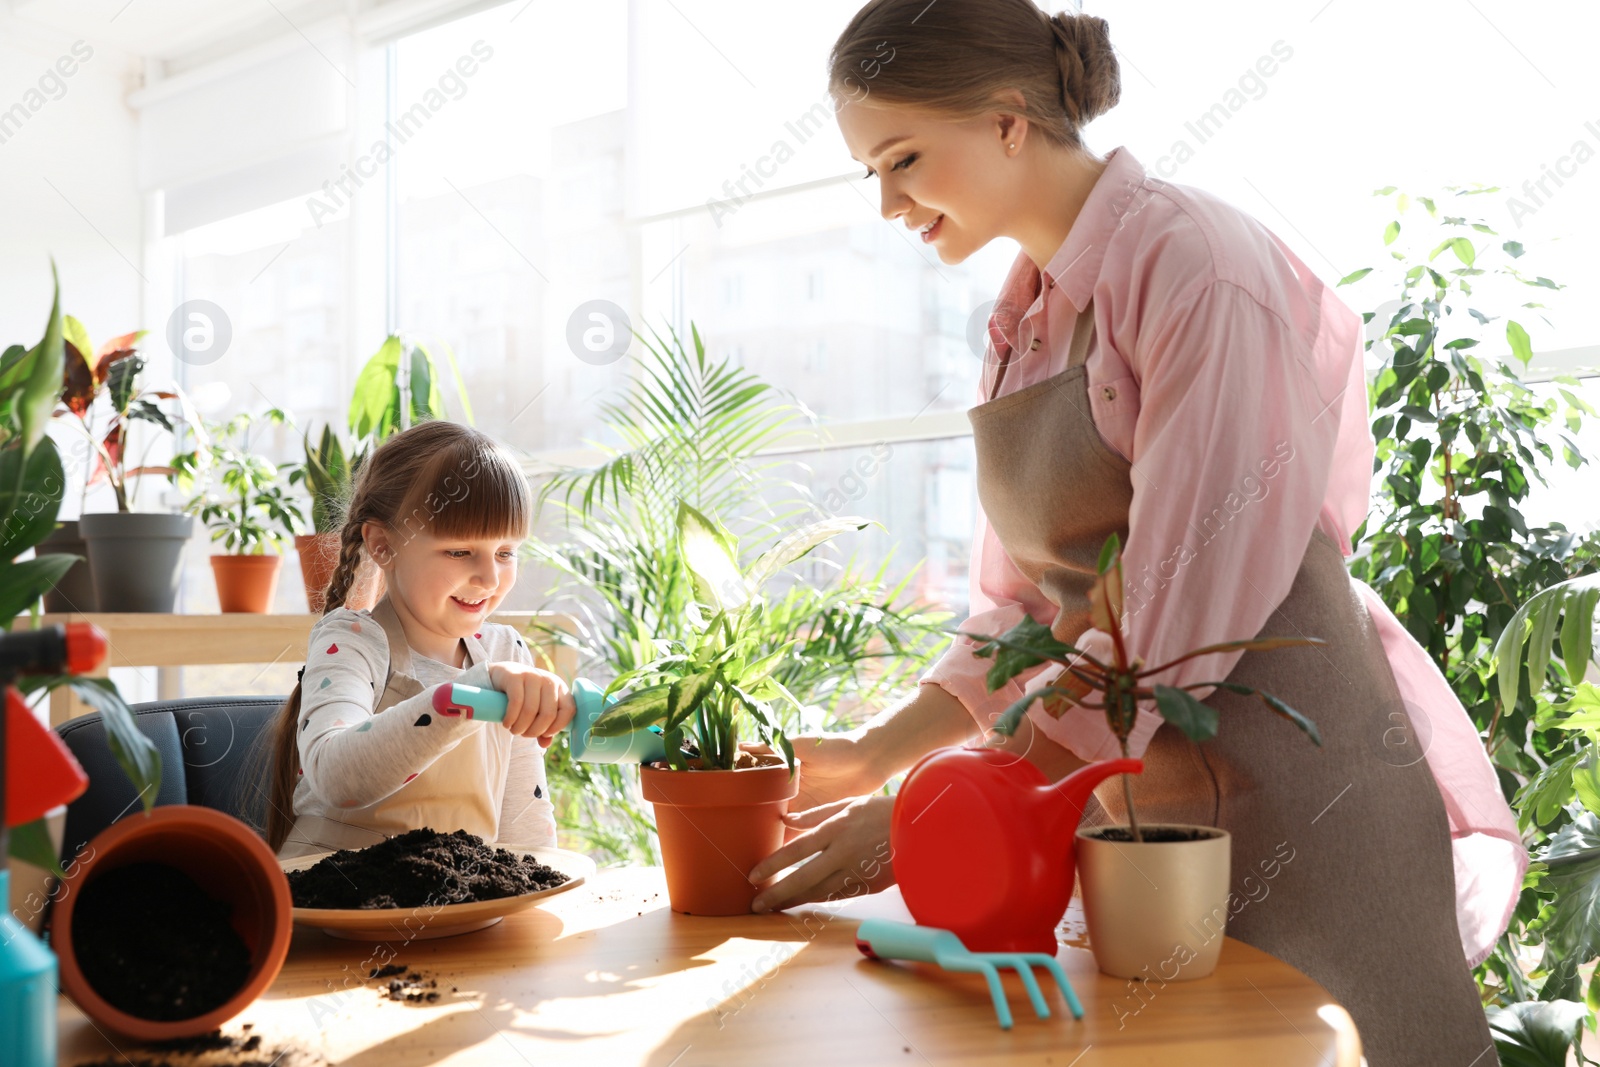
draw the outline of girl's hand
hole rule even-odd
[[[516,661],[497,661],[488,665],[492,687],[507,694],[507,707],[503,725],[515,735],[537,737],[542,746],[549,747],[557,733],[571,722],[575,714],[575,702],[566,683],[556,674]]]

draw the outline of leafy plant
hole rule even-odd
[[[1179,686],[1148,684],[1144,681],[1198,656],[1233,650],[1256,651],[1323,644],[1321,638],[1264,638],[1228,641],[1198,648],[1157,666],[1145,667],[1140,658],[1128,656],[1122,628],[1124,585],[1118,536],[1113,533],[1102,546],[1090,599],[1092,626],[1110,636],[1114,654],[1111,664],[1054,637],[1050,628],[1027,617],[1002,636],[973,636],[975,656],[996,660],[985,677],[988,690],[992,693],[1023,672],[1049,662],[1063,667],[1059,678],[1071,680],[1048,684],[1014,702],[999,718],[992,729],[1009,737],[1029,708],[1040,699],[1048,712],[1058,717],[1073,705],[1102,710],[1125,758],[1129,755],[1128,742],[1141,701],[1154,700],[1159,713],[1197,744],[1215,737],[1219,724],[1216,710],[1193,696],[1190,690],[1215,688],[1260,699],[1268,709],[1298,726],[1320,747],[1320,735],[1314,723],[1271,693],[1227,681],[1191,683]],[[1121,775],[1133,840],[1143,842],[1133,802],[1129,775]],[[1083,699],[1090,693],[1099,693],[1099,700]]]
[[[785,659],[795,654],[796,639],[773,648],[761,623],[766,604],[762,589],[784,569],[839,533],[866,528],[868,521],[841,517],[814,523],[785,537],[746,567],[740,565],[737,539],[718,523],[680,501],[677,518],[679,557],[693,582],[696,597],[687,604],[688,633],[662,641],[662,655],[616,677],[608,692],[644,683],[594,721],[593,732],[596,737],[620,736],[653,726],[661,725],[669,764],[679,770],[689,769],[682,750],[686,733],[692,740],[702,769],[734,769],[738,758],[742,723],[748,722],[761,742],[781,748],[792,774],[795,755],[771,703],[782,698],[798,711],[801,703],[774,675]]]
[[[663,641],[698,642],[706,618],[691,615],[696,596],[692,573],[683,560],[678,523],[681,502],[702,515],[716,515],[742,543],[771,543],[815,516],[806,487],[792,478],[793,459],[771,453],[791,443],[810,415],[756,376],[708,354],[702,337],[692,323],[689,337],[636,334],[645,351],[636,360],[637,378],[622,397],[601,406],[604,429],[616,443],[598,445],[606,458],[594,468],[559,470],[540,489],[540,515],[560,524],[554,536],[529,540],[532,559],[553,571],[557,583],[546,606],[573,615],[577,634],[549,630],[548,637],[577,645],[589,677],[604,678],[636,671],[660,657]],[[746,620],[745,638],[761,648],[747,663],[789,647],[771,674],[811,714],[837,723],[912,685],[948,641],[938,628],[949,616],[905,599],[910,576],[896,583],[887,579],[889,559],[869,569],[814,553],[808,561],[817,574],[802,582],[775,577],[763,590],[761,614]],[[548,774],[568,785],[555,791],[561,828],[618,861],[654,859],[653,822],[630,777],[616,765],[573,762],[564,746],[548,753]],[[798,724],[795,705],[781,699],[771,709],[785,731]]]
[[[199,449],[172,457],[174,484],[191,496],[183,508],[186,514],[198,515],[212,531],[212,541],[222,541],[225,548],[237,554],[263,555],[269,547],[283,552],[286,533],[292,535],[305,518],[298,499],[291,497],[277,467],[250,448],[250,434],[255,417],[241,412],[222,425],[208,427],[208,442]],[[280,425],[291,421],[284,412],[276,408],[266,411],[266,419]]]
[[[9,619],[29,609],[37,627],[39,599],[80,557],[56,553],[20,562],[16,557],[37,545],[55,527],[65,483],[59,452],[45,430],[61,391],[66,353],[58,281],[52,261],[55,296],[43,339],[31,349],[11,345],[0,357],[0,513],[8,517],[0,536],[0,618]],[[114,684],[107,679],[67,676],[26,676],[17,684],[25,699],[67,685],[101,713],[114,758],[133,783],[147,811],[153,807],[161,776],[161,758],[153,743],[140,732]],[[43,819],[16,829],[10,839],[10,855],[62,874]]]
[[[364,366],[357,378],[348,414],[349,428],[358,439],[372,438],[379,442],[413,423],[446,416],[439,363],[429,347],[419,341],[411,341],[409,349],[400,334],[391,334]],[[452,350],[445,344],[444,352],[455,383],[464,421],[470,425],[473,421],[471,405]]]
[[[65,341],[61,398],[66,407],[58,415],[71,414],[94,452],[94,465],[85,483],[85,490],[109,481],[120,513],[130,511],[129,479],[152,474],[172,475],[172,467],[147,465],[144,461],[130,468],[127,464],[131,429],[142,421],[174,434],[173,415],[183,420],[204,444],[204,431],[199,417],[183,390],[175,384],[163,389],[145,389],[138,381],[147,363],[136,347],[147,331],[135,331],[109,340],[94,354],[87,332],[80,322],[67,315],[62,326]],[[96,401],[102,394],[109,397],[109,419],[103,438],[96,424]],[[176,411],[170,413],[161,407],[163,401],[172,401]],[[147,457],[157,438],[151,438],[142,455]]]
[[[1470,207],[1493,188],[1457,188],[1440,197],[1410,197],[1390,188],[1378,190],[1397,210],[1382,236],[1393,262],[1372,278],[1399,295],[1363,317],[1384,327],[1369,333],[1368,351],[1383,358],[1369,395],[1378,483],[1372,516],[1357,533],[1351,572],[1371,585],[1432,656],[1480,730],[1504,792],[1510,799],[1532,859],[1510,927],[1476,975],[1485,1002],[1500,1005],[1505,1025],[1504,1005],[1587,1001],[1590,1011],[1600,1005],[1600,984],[1590,981],[1586,998],[1577,966],[1595,958],[1600,871],[1588,861],[1600,843],[1594,735],[1584,726],[1582,672],[1590,654],[1593,585],[1600,535],[1529,523],[1522,512],[1531,489],[1560,461],[1577,470],[1588,464],[1576,437],[1595,412],[1576,377],[1560,376],[1541,390],[1522,381],[1534,349],[1528,326],[1545,308],[1527,290],[1559,290],[1559,283],[1521,267],[1525,247],[1500,235]],[[1543,946],[1544,959],[1525,975],[1518,948]],[[1504,339],[1509,359],[1479,352],[1489,338]],[[1500,1043],[1505,1062],[1532,1062],[1511,1043]],[[1375,272],[1365,267],[1340,282],[1351,285]],[[1537,1013],[1544,1033],[1551,1015]]]
[[[314,446],[309,434],[303,435],[305,463],[291,466],[287,472],[290,484],[304,484],[311,498],[313,531],[320,534],[339,532],[344,510],[351,495],[355,478],[370,451],[370,444],[348,455],[344,445],[330,426],[324,425],[320,438]]]

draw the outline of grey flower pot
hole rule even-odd
[[[63,522],[34,548],[36,555],[69,554],[81,557],[43,598],[45,610],[52,613],[92,612],[98,610],[86,545],[79,531],[77,519]]]
[[[194,516],[178,514],[133,512],[86,514],[79,519],[79,528],[87,545],[99,611],[171,613],[175,605],[183,550],[193,531]]]

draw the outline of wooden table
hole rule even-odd
[[[108,635],[109,653],[106,664],[94,674],[103,678],[112,667],[159,667],[158,695],[161,700],[179,697],[177,667],[213,664],[268,664],[280,661],[303,663],[311,627],[322,616],[313,614],[286,614],[44,613],[41,626],[85,620],[98,626]],[[536,621],[572,632],[572,620],[563,614],[505,610],[490,616],[490,621],[507,624],[530,636],[529,646],[545,650],[558,674],[571,678],[576,666],[576,651],[567,646],[557,646],[528,630]],[[50,725],[54,727],[71,718],[93,710],[65,687],[51,693]],[[22,614],[13,621],[12,630],[31,628],[31,617]]]
[[[314,930],[296,929],[285,968],[267,994],[223,1029],[227,1035],[262,1034],[267,1062],[286,1046],[326,1059],[350,1067],[582,1064],[586,1067],[663,1067],[823,1065],[1133,1065],[1357,1065],[1359,1046],[1348,1016],[1318,984],[1269,955],[1229,938],[1211,978],[1150,988],[1100,974],[1085,943],[1077,899],[1067,914],[1059,956],[1086,1010],[1083,1020],[1072,1019],[1059,992],[1046,985],[1052,1018],[1037,1019],[1014,975],[1005,981],[1017,1022],[1010,1032],[1000,1030],[981,976],[948,974],[929,966],[867,961],[853,944],[857,921],[870,916],[910,919],[897,891],[762,916],[690,917],[671,913],[658,867],[602,870],[593,883],[559,895],[485,930],[440,940],[379,945],[336,940]],[[60,1010],[62,1065],[139,1052],[126,1041],[113,1045],[64,997]],[[420,1005],[390,1001],[362,976],[388,961],[404,964],[438,983],[439,1001]]]

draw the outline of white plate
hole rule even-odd
[[[497,923],[505,916],[534,904],[540,900],[582,885],[597,871],[593,861],[581,854],[553,847],[529,849],[512,848],[507,851],[531,857],[568,876],[569,880],[559,886],[510,897],[450,905],[384,909],[335,909],[291,908],[294,922],[319,929],[334,937],[362,941],[419,940],[445,937],[481,929]],[[332,853],[324,852],[280,862],[284,872],[307,869]]]

